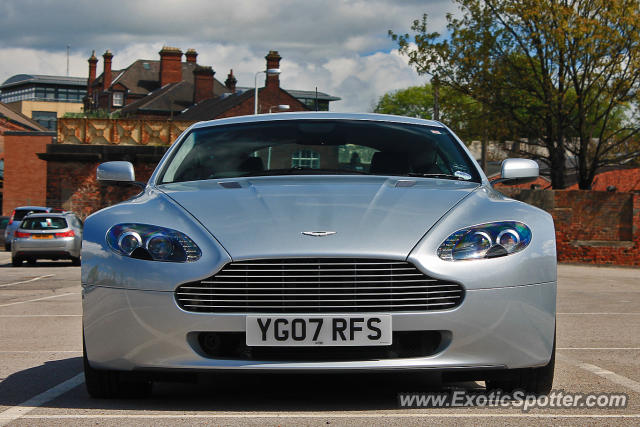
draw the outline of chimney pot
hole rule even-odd
[[[182,57],[182,52],[179,48],[164,46],[159,53],[160,57],[160,86],[162,87],[166,85],[166,84],[175,83],[182,81],[182,65],[181,61]]]
[[[236,88],[237,80],[233,74],[233,70],[231,69],[226,80],[225,81],[225,86],[232,92],[230,93],[234,93],[236,92]]]
[[[277,51],[271,50],[265,58],[266,60],[266,69],[279,69],[281,57]],[[266,88],[279,88],[279,74],[273,74],[271,75],[267,73],[266,80],[265,84]]]
[[[201,66],[197,65],[194,70],[194,98],[193,100],[194,104],[213,98],[214,94],[213,92],[214,84],[214,70],[209,66]]]
[[[188,49],[185,54],[186,60],[187,62],[196,64],[195,63],[197,62],[197,58],[198,54],[195,49]]]
[[[93,50],[91,56],[88,60],[89,66],[89,74],[87,84],[87,95],[91,97],[93,83],[95,82],[97,65],[98,60],[95,55],[95,50]]]
[[[112,81],[112,62],[113,54],[107,49],[103,55],[104,70],[103,71],[103,91],[108,91],[111,85]]]

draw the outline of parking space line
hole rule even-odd
[[[52,277],[55,275],[53,274],[48,274],[50,275],[45,275],[37,277],[27,280],[21,281],[5,284],[0,284],[0,288],[2,287],[6,287],[21,284],[27,283],[34,282],[41,279]]]
[[[217,413],[201,414],[48,414],[26,415],[19,418],[26,419],[225,419],[257,419],[261,418],[276,419],[287,419],[300,418],[304,419],[359,418],[475,418],[542,418],[613,419],[640,419],[640,414],[577,414],[555,413],[514,413],[510,414],[498,413],[433,413],[413,412],[411,413],[372,413],[368,414],[362,413],[349,414],[340,413],[336,414],[330,413],[261,413],[239,414],[221,414]],[[4,417],[0,413],[0,423]]]
[[[640,312],[559,312],[555,314],[562,315],[640,315]]]
[[[559,350],[640,350],[640,347],[559,347],[561,348],[556,348]]]
[[[9,423],[19,418],[33,410],[54,399],[76,387],[84,382],[84,374],[80,373],[73,377],[25,401],[0,413],[0,427],[4,426]]]
[[[640,383],[631,379],[594,365],[582,362],[578,360],[567,357],[563,355],[557,355],[557,358],[581,369],[585,370],[619,385],[626,387],[636,392],[640,393]]]
[[[37,353],[82,353],[82,350],[2,350],[1,349],[0,354],[5,354],[18,353],[16,354],[25,353],[30,353],[28,354]]]
[[[0,304],[0,307],[4,307],[33,302],[49,299],[62,297],[70,295],[76,295],[80,293],[78,292],[72,292],[70,293],[65,293],[63,294],[44,297],[29,300],[16,302],[5,304]]]
[[[46,317],[82,317],[82,315],[80,314],[22,314],[18,315],[0,315],[0,318],[25,318]]]

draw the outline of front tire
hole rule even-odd
[[[14,256],[12,256],[12,266],[17,267],[21,266],[23,261],[20,257]]]
[[[516,390],[524,390],[526,393],[538,395],[548,395],[552,389],[555,363],[556,344],[555,335],[554,337],[551,358],[547,365],[536,368],[514,369],[513,372],[509,372],[505,377],[498,379],[486,381],[487,390],[501,390],[505,392],[512,392]]]
[[[150,381],[132,378],[130,373],[107,370],[94,369],[89,364],[86,352],[86,347],[83,339],[83,360],[86,389],[91,398],[107,398],[130,397],[143,397],[150,394],[152,385]]]

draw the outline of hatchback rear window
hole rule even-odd
[[[20,228],[27,230],[51,230],[67,228],[67,223],[64,218],[56,217],[37,217],[33,218],[29,218],[23,221]]]
[[[34,213],[46,213],[46,211],[45,210],[31,209],[16,209],[14,215],[14,221],[17,220],[22,220],[27,214]]]

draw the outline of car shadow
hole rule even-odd
[[[146,398],[130,399],[93,399],[88,396],[83,383],[72,390],[51,401],[44,403],[42,407],[62,409],[138,410],[149,411],[257,411],[268,412],[291,411],[340,411],[398,409],[398,393],[411,392],[448,391],[452,389],[460,389],[472,392],[482,392],[485,388],[474,382],[443,384],[432,382],[432,377],[414,373],[372,374],[242,374],[219,374],[207,376],[204,381],[196,383],[154,383],[152,395]],[[42,365],[13,373],[0,383],[0,405],[15,406],[82,372],[82,359],[78,357],[46,362]]]

